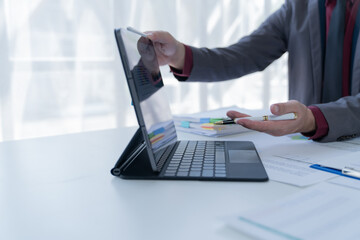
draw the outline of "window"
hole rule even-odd
[[[0,4],[0,69],[0,141],[61,134],[136,125],[136,121],[113,34],[113,28],[131,26],[143,30],[165,30],[170,32],[181,41],[189,45],[211,47],[228,45],[256,29],[261,22],[283,3],[279,0],[248,1],[244,0],[178,0],[174,1],[158,0],[118,0],[61,0],[57,1],[45,0],[30,1],[24,0],[2,0]],[[218,83],[207,84],[203,83],[183,84],[176,81],[169,71],[168,67],[162,67],[166,88],[173,112],[178,114],[202,111],[233,105],[246,108],[267,108],[272,102],[287,101],[287,79],[286,54],[264,72],[252,74],[241,79]]]

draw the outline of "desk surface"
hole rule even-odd
[[[132,128],[116,129],[0,143],[0,239],[128,239],[250,239],[225,225],[221,217],[235,214],[244,210],[258,207],[293,193],[302,189],[273,181],[259,183],[237,182],[173,181],[139,180],[124,180],[111,176],[110,170],[132,136],[136,129]],[[257,140],[265,136],[260,133],[246,133],[222,138],[226,140],[252,140],[259,150],[263,147],[261,143],[257,144]],[[180,132],[179,139],[215,139]]]

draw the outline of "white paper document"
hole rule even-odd
[[[342,159],[344,155],[353,154],[360,154],[360,152],[349,151],[348,149],[354,149],[351,147],[344,147],[343,145],[357,146],[357,144],[349,143],[348,141],[340,143],[328,143],[324,144],[308,140],[293,140],[294,136],[290,137],[272,137],[263,136],[264,141],[258,141],[256,145],[258,147],[259,153],[270,179],[276,181],[302,187],[314,184],[336,177],[337,175],[330,173],[310,168],[310,165],[315,164],[321,164],[328,159],[333,158]]]
[[[341,169],[345,167],[350,167],[358,169],[360,169],[360,153],[356,152],[356,153],[345,154],[339,157],[333,157],[328,159],[321,162],[322,165],[330,167],[335,168]]]
[[[328,182],[342,186],[347,187],[354,189],[360,190],[360,180],[355,179],[346,177],[338,176],[340,177],[338,177],[328,180]]]
[[[301,191],[295,194],[261,208],[243,213],[233,217],[228,218],[228,224],[238,230],[244,233],[259,239],[315,239],[319,240],[326,239],[359,239],[360,233],[360,191],[358,191],[328,183],[322,183]]]
[[[255,143],[270,180],[272,180],[302,187],[314,184],[333,178],[337,177],[337,175],[330,173],[310,168],[310,165],[315,164],[322,164],[330,159],[344,159],[345,156],[352,154],[356,159],[360,159],[360,138],[357,138],[346,141],[327,143],[320,143],[296,137],[298,135],[293,135],[281,137],[265,136],[261,136],[262,140]]]
[[[281,182],[301,187],[307,186],[327,180],[338,176],[333,174],[321,171],[311,168],[309,163],[280,158],[274,157],[269,157],[267,158],[263,158],[263,163],[270,180]]]
[[[325,166],[338,169],[342,169],[345,167],[350,167],[355,169],[360,170],[360,153],[357,152],[355,153],[346,154],[341,157],[330,158],[327,160],[320,163],[324,166]],[[327,181],[329,182],[343,186],[348,187],[355,189],[360,190],[360,180],[342,176],[340,176]]]
[[[329,148],[337,149],[352,152],[359,152],[360,150],[360,137],[358,137],[356,138],[351,139],[344,141],[340,141],[325,143],[318,143]]]
[[[312,141],[293,141],[282,142],[278,142],[277,146],[268,151],[267,150],[267,154],[281,158],[314,164],[319,164],[331,158],[342,158],[343,156],[354,152],[359,154],[360,150],[360,145],[349,143],[351,142],[342,142],[324,143],[320,143]]]

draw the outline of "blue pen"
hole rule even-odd
[[[310,167],[315,169],[331,173],[346,177],[352,178],[355,179],[360,180],[360,171],[356,169],[348,167],[344,167],[343,169],[339,169],[331,167],[321,165],[317,164],[314,164],[310,166]]]

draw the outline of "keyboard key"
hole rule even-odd
[[[225,165],[224,167],[217,166],[213,167],[217,170],[226,170],[226,169]]]
[[[190,171],[189,176],[196,177],[200,177],[201,176],[201,172],[199,171]]]
[[[202,166],[202,164],[197,164],[193,163],[192,166],[192,167],[196,167],[201,168]]]
[[[202,163],[194,162],[193,162],[191,166],[196,167],[202,167]]]
[[[168,166],[176,167],[180,165],[180,161],[179,163],[174,163],[170,162]]]
[[[178,169],[182,168],[183,169],[190,168],[191,167],[191,163],[184,163],[178,167],[180,168]]]
[[[192,166],[191,171],[200,171],[203,169],[200,167],[193,167]]]
[[[191,165],[191,163],[181,163],[181,165],[179,165],[179,168],[189,168]]]
[[[212,170],[212,172],[214,168],[210,166],[206,166],[208,167],[203,167],[204,170]]]
[[[203,164],[203,161],[199,160],[195,160],[191,162],[194,164],[201,165]]]
[[[178,167],[179,165],[180,164],[175,164],[171,163],[167,166],[170,167]]]
[[[178,170],[179,171],[188,171],[190,168],[190,166],[180,166]]]
[[[226,177],[226,174],[224,173],[215,173],[215,177]]]
[[[215,163],[215,167],[224,168],[226,167],[225,163]]]
[[[214,176],[214,172],[211,170],[205,170],[202,172],[202,176],[205,177],[213,177]]]
[[[178,167],[173,167],[169,166],[169,168],[168,166],[166,170],[172,170],[176,171]]]
[[[188,176],[188,172],[179,172],[175,175],[178,176]]]
[[[179,164],[183,165],[181,164],[191,164],[192,161],[190,160],[184,160]]]
[[[223,152],[216,152],[216,157],[215,159],[216,163],[225,163],[225,153]]]

